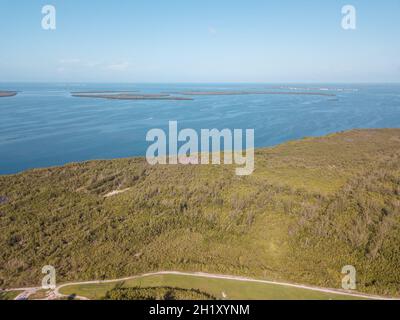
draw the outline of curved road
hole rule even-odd
[[[393,298],[381,296],[364,294],[356,292],[334,289],[311,286],[275,281],[261,280],[237,276],[212,274],[199,272],[192,273],[175,271],[161,271],[159,272],[149,273],[117,279],[74,282],[67,283],[57,286],[49,297],[49,299],[62,298],[68,297],[68,295],[64,295],[60,293],[60,289],[69,286],[77,285],[109,283],[130,280],[148,276],[163,275],[172,275],[191,276],[209,278],[230,280],[248,282],[262,283],[296,288],[316,291],[333,294],[351,296],[361,298],[380,300],[400,300],[397,298]],[[33,293],[42,288],[37,287],[35,288],[22,288],[8,289],[4,291],[14,291],[19,290],[24,292],[17,296],[15,300],[27,299],[31,293]],[[79,296],[74,297],[83,300],[89,300],[88,298]]]
[[[388,297],[372,295],[357,293],[349,291],[326,288],[295,284],[275,281],[261,280],[237,276],[226,275],[212,274],[199,272],[191,273],[187,272],[171,271],[159,271],[161,272],[148,273],[124,278],[108,280],[79,282],[69,283],[63,284],[57,287],[55,291],[56,296],[63,297],[68,297],[60,293],[59,290],[64,287],[73,285],[92,284],[110,283],[114,282],[125,281],[139,278],[147,276],[164,275],[173,275],[192,276],[208,278],[231,280],[247,282],[252,282],[261,283],[291,287],[316,291],[341,295],[353,296],[354,297],[370,299],[381,300],[397,300],[397,299]],[[86,299],[88,298],[80,297]]]

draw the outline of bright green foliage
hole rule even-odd
[[[153,287],[145,288],[136,287],[132,288],[117,288],[107,292],[104,300],[216,300],[211,295],[202,292],[198,290],[190,289],[183,289],[167,287]]]
[[[0,300],[13,300],[23,291],[0,291]]]

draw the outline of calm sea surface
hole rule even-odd
[[[400,127],[400,85],[331,84],[293,85],[249,84],[243,85],[221,84],[182,84],[178,85],[150,84],[14,84],[0,83],[0,90],[14,90],[20,92],[16,97],[0,98],[0,174],[16,173],[31,168],[44,167],[91,159],[106,159],[144,155],[149,144],[145,139],[148,130],[154,128],[168,129],[168,121],[177,120],[179,129],[192,128],[196,130],[217,128],[244,129],[250,128],[255,129],[255,143],[257,147],[276,145],[283,142],[308,136],[315,136],[355,128],[369,128]],[[252,90],[287,91],[293,92],[302,91],[336,94],[336,97],[303,95],[243,95],[221,96],[194,96],[195,101],[121,101],[71,97],[70,91],[90,91],[92,90],[138,90],[143,93],[177,92],[182,91]]]

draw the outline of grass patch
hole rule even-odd
[[[170,287],[184,289],[195,289],[213,296],[219,299],[244,300],[269,300],[282,299],[289,300],[293,299],[326,300],[350,300],[359,298],[350,296],[327,293],[278,285],[231,280],[206,278],[202,277],[177,275],[155,275],[127,281],[103,284],[77,285],[64,287],[59,291],[63,294],[84,296],[91,299],[102,299],[106,296],[108,292],[112,292],[116,288],[149,288]]]
[[[0,300],[14,300],[17,296],[23,292],[24,291],[0,291]]]

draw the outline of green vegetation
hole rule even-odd
[[[383,129],[379,130],[355,130],[319,138],[309,138],[288,143],[272,148],[256,150],[256,169],[252,176],[240,177],[235,175],[235,166],[188,166],[180,165],[150,166],[142,158],[79,163],[53,168],[32,170],[16,175],[0,176],[0,196],[7,200],[0,203],[0,287],[30,286],[40,284],[42,266],[49,264],[56,267],[58,283],[78,280],[111,279],[160,270],[198,271],[245,276],[340,288],[342,276],[341,270],[344,265],[354,265],[357,270],[358,290],[377,294],[400,295],[400,176],[400,129]],[[124,193],[103,197],[113,191],[126,189]],[[159,286],[186,288],[170,282]]]
[[[45,299],[48,295],[50,291],[46,289],[42,289],[35,292],[30,295],[29,294],[28,300],[38,300]]]
[[[181,275],[154,275],[121,282],[96,284],[74,285],[68,286],[61,288],[60,293],[73,296],[83,296],[92,299],[102,299],[108,295],[113,299],[119,297],[119,293],[134,293],[139,288],[153,288],[157,290],[161,288],[179,287],[182,290],[186,290],[184,296],[179,296],[180,299],[208,299],[212,298],[221,299],[232,299],[236,300],[241,299],[251,300],[296,299],[308,299],[319,300],[336,299],[340,300],[355,299],[360,298],[350,296],[340,295],[278,285],[252,282],[245,282],[234,280],[209,278]],[[188,289],[192,293],[195,289],[197,293],[201,293],[202,297],[195,295],[188,296]],[[153,290],[148,293],[154,297]],[[116,294],[110,295],[113,291]]]
[[[23,291],[0,291],[0,300],[13,300]]]
[[[192,289],[184,289],[168,287],[150,287],[148,288],[134,287],[132,288],[116,288],[112,290],[107,292],[105,296],[105,300],[216,300],[210,295],[202,292],[198,290]]]

